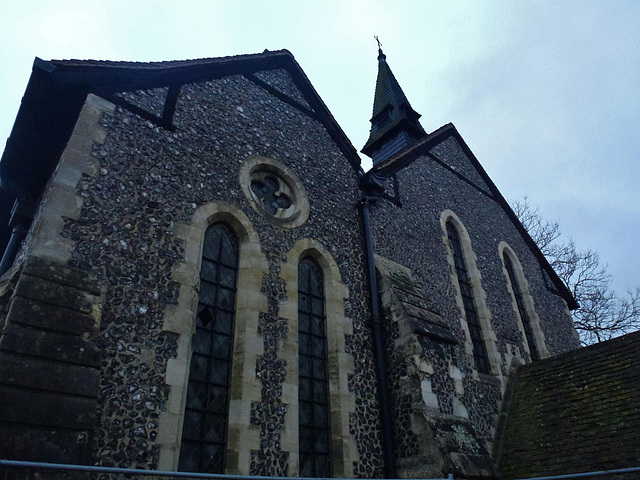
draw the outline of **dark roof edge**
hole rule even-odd
[[[37,68],[46,72],[47,73],[51,73],[55,70],[56,66],[50,61],[47,61],[40,58],[36,56],[34,60],[32,68],[35,69]]]
[[[491,191],[497,203],[501,206],[542,266],[547,272],[559,294],[566,302],[569,309],[574,310],[580,306],[569,289],[555,271],[501,193],[453,124],[449,123],[441,127],[407,150],[396,155],[386,160],[372,169],[378,175],[387,178],[410,164],[415,160],[428,153],[431,149],[451,136],[455,138]]]
[[[552,368],[554,364],[562,363],[577,362],[583,363],[589,358],[601,354],[607,354],[607,351],[612,352],[616,355],[630,355],[632,357],[637,357],[638,346],[640,346],[640,331],[636,331],[615,337],[561,353],[556,355],[518,366],[518,372],[545,370]]]
[[[292,62],[297,74],[293,76],[294,82],[304,95],[314,111],[323,119],[323,124],[331,136],[359,176],[365,173],[361,165],[361,159],[357,150],[332,114],[301,67],[294,58],[292,54],[289,53]]]
[[[427,135],[409,148],[396,154],[381,162],[372,168],[376,175],[388,178],[398,171],[404,168],[423,155],[424,153],[451,136],[455,130],[454,125],[450,123],[443,126],[431,133]]]
[[[363,173],[359,154],[328,109],[291,53],[287,49],[274,52],[192,60],[160,62],[120,62],[85,60],[54,60],[46,61],[36,57],[33,64],[33,69],[15,121],[0,163],[0,183],[17,195],[22,195],[21,191],[28,191],[28,196],[37,198],[59,158],[44,159],[43,155],[55,156],[60,147],[52,149],[41,143],[42,152],[33,151],[27,160],[21,153],[33,138],[39,138],[38,133],[46,119],[41,115],[59,118],[61,112],[67,112],[67,105],[73,105],[77,111],[68,114],[75,117],[88,93],[102,94],[192,83],[234,75],[240,75],[275,69],[284,69],[288,71],[314,112],[317,120],[321,122],[356,173]],[[59,143],[70,136],[73,124],[70,131],[66,126],[60,126],[51,141]],[[36,170],[41,173],[37,179],[30,180],[23,178],[19,172],[25,170]],[[41,113],[44,98],[47,106]]]
[[[530,248],[543,267],[547,272],[562,298],[566,301],[568,307],[571,311],[580,307],[570,290],[558,275],[529,233],[499,190],[455,127],[454,128],[454,136],[474,165],[483,179],[489,187],[497,200],[514,225],[519,231]]]
[[[123,84],[129,89],[129,82],[133,84],[150,83],[165,86],[195,79],[201,79],[209,73],[213,78],[251,71],[282,67],[288,61],[294,60],[292,55],[288,50],[266,51],[262,53],[197,59],[151,62],[116,61],[94,60],[43,60],[37,57],[34,62],[34,66],[53,74],[54,79],[67,85],[90,85],[96,87],[117,87]]]
[[[115,88],[118,81],[126,83],[129,88],[136,89],[187,83],[204,80],[217,70],[213,78],[237,74],[248,73],[275,68],[285,68],[291,73],[295,83],[356,172],[362,174],[361,161],[358,152],[337,122],[290,51],[284,49],[272,52],[266,50],[262,53],[213,58],[159,62],[119,62],[84,60],[52,60],[48,62],[37,58],[34,65],[47,71],[67,82],[78,83],[91,83],[92,87]],[[142,83],[149,82],[149,86],[129,84],[134,77],[142,78]]]

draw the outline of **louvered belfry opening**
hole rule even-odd
[[[330,454],[329,404],[328,387],[326,322],[325,318],[323,277],[322,270],[311,258],[305,258],[299,262],[298,277],[299,369],[299,477],[331,477]]]
[[[217,223],[210,226],[205,234],[200,280],[200,287],[196,331],[193,337],[193,354],[191,360],[179,464],[179,470],[206,473],[224,473],[227,430],[228,424],[230,379],[233,346],[236,288],[238,268],[238,242],[233,232],[225,224]]]
[[[538,360],[540,357],[535,342],[530,318],[525,307],[521,289],[518,283],[513,264],[508,255],[504,254],[504,262],[509,278],[515,298],[518,310],[523,326],[532,361]]]
[[[446,229],[449,242],[453,255],[456,273],[464,306],[465,314],[473,348],[473,354],[475,366],[479,373],[489,374],[490,372],[486,348],[482,336],[482,331],[474,299],[472,286],[470,281],[458,231],[450,222],[447,222]]]

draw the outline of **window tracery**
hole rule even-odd
[[[303,185],[292,168],[272,158],[259,156],[248,156],[242,163],[239,174],[239,182],[243,192],[251,207],[273,225],[283,228],[295,228],[304,224],[309,216],[310,208],[307,194]]]
[[[206,230],[204,244],[200,277],[200,288],[192,355],[190,368],[179,463],[179,470],[206,473],[224,473],[229,407],[229,397],[234,330],[235,301],[238,266],[238,243],[232,231],[223,223],[214,223]]]

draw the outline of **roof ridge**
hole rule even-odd
[[[53,59],[46,61],[56,66],[87,67],[99,66],[102,67],[115,67],[119,68],[124,67],[149,68],[164,68],[179,67],[187,65],[196,65],[227,60],[235,60],[271,56],[287,55],[293,57],[290,51],[286,49],[271,51],[266,49],[260,53],[231,55],[219,57],[205,57],[189,59],[173,60],[157,60],[153,61],[121,60],[116,61],[112,60],[84,59]]]

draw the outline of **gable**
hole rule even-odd
[[[492,196],[493,194],[491,187],[486,181],[473,163],[465,153],[460,144],[455,136],[450,136],[443,141],[432,148],[428,153],[424,161],[432,161],[448,171],[452,175],[487,196]]]
[[[242,75],[279,98],[302,110],[311,117],[321,122],[355,170],[360,171],[360,159],[355,149],[320,98],[300,67],[287,50],[252,55],[169,62],[126,62],[59,60],[46,61],[36,58],[30,80],[13,129],[0,163],[0,184],[3,190],[10,192],[15,196],[25,196],[37,201],[69,138],[87,94],[93,93],[128,109],[161,127],[170,129],[174,127],[171,121],[180,86],[233,75]],[[140,92],[158,88],[167,88],[164,104],[140,106],[141,98],[123,96],[121,92]],[[279,69],[287,73],[296,88],[286,87],[287,82],[282,79],[265,83],[259,72]]]
[[[416,170],[427,175],[430,169],[446,171],[447,182],[452,181],[459,182],[464,191],[476,192],[497,205],[508,218],[536,258],[549,281],[548,288],[566,301],[569,309],[578,308],[578,304],[569,290],[553,269],[545,257],[475,156],[453,124],[447,124],[428,135],[411,148],[391,157],[375,166],[371,172],[377,176],[388,179],[394,178],[411,167],[414,176]],[[414,166],[415,162],[422,166]]]

